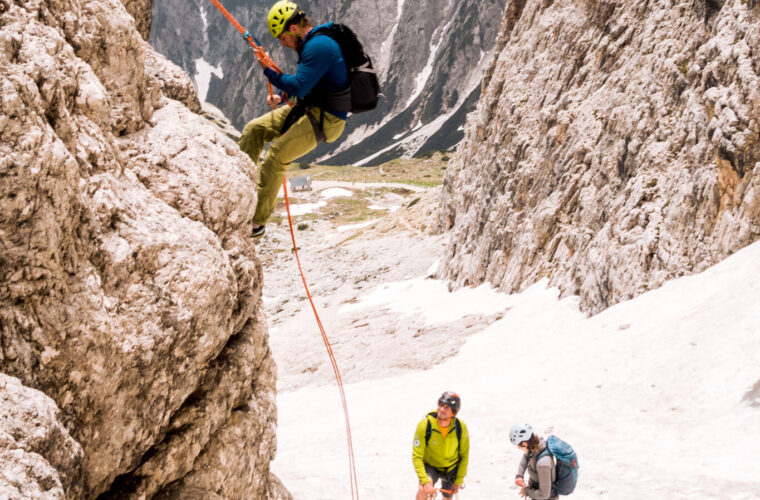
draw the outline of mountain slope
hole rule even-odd
[[[411,463],[412,436],[416,425],[444,390],[455,390],[463,398],[460,416],[469,428],[471,443],[469,468],[462,497],[481,499],[518,497],[513,481],[521,453],[508,442],[508,429],[515,422],[529,421],[540,435],[555,434],[571,443],[579,453],[580,479],[572,498],[631,500],[687,496],[708,500],[760,497],[756,451],[760,443],[760,381],[756,366],[760,365],[760,319],[756,305],[760,292],[760,243],[755,243],[700,274],[680,278],[589,319],[579,309],[577,296],[559,300],[560,291],[541,282],[514,296],[495,292],[486,285],[449,292],[448,283],[417,274],[400,281],[377,279],[335,319],[343,321],[364,311],[370,321],[363,334],[341,340],[339,362],[355,370],[346,387],[361,498],[401,498],[413,496],[418,484]],[[325,500],[349,496],[344,423],[336,387],[318,381],[297,390],[279,392],[278,455],[272,467],[298,498]],[[398,323],[421,322],[425,337],[462,319],[474,306],[491,307],[502,314],[446,356],[429,356],[438,366],[402,365],[411,356],[409,344],[366,346],[363,338],[383,333],[384,324],[375,329],[374,317],[395,318]],[[371,376],[374,364],[366,359],[366,354],[397,359],[401,367],[391,376]],[[311,422],[321,430],[318,436],[302,425],[303,408],[321,408]],[[375,267],[381,269],[392,256],[373,256]],[[321,296],[326,301],[336,298],[328,292]]]
[[[333,19],[348,25],[357,32],[379,71],[384,97],[376,110],[351,117],[342,139],[331,145],[321,145],[307,160],[321,159],[331,163],[353,163],[363,160],[369,164],[377,164],[388,158],[453,147],[461,139],[464,116],[474,108],[483,69],[488,62],[506,0],[449,1],[442,4],[433,0],[410,2],[402,0],[337,0],[303,5],[316,23]],[[207,1],[193,0],[191,9],[186,8],[187,1],[170,0],[154,4],[150,44],[193,75],[207,64],[220,70],[223,78],[205,73],[210,79],[207,100],[222,110],[238,128],[266,110],[266,86],[261,70],[238,33]],[[263,23],[272,2],[260,0],[249,2],[230,0],[223,4],[242,24],[254,33],[285,71],[294,71],[296,59],[292,51],[284,52],[268,33]],[[420,132],[421,128],[436,120],[435,124]],[[385,154],[368,159],[382,150],[387,150]]]

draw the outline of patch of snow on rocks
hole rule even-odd
[[[326,205],[326,201],[318,201],[320,202],[312,203],[296,204],[290,206],[290,212],[292,216],[298,216],[307,214],[312,212]],[[282,214],[283,216],[287,216],[287,211],[283,211]]]
[[[333,188],[329,188],[324,190],[320,192],[321,197],[327,199],[338,197],[352,197],[354,193],[347,189],[337,187]]]

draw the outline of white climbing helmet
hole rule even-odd
[[[517,446],[521,443],[530,439],[533,433],[533,429],[529,424],[525,423],[520,423],[512,426],[509,433],[509,438],[513,445]]]

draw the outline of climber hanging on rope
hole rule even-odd
[[[276,178],[278,171],[280,181],[284,181],[284,165],[280,157],[272,155],[274,142],[279,144],[274,151],[279,152],[289,147],[288,141],[300,144],[305,143],[304,136],[314,143],[317,136],[326,139],[325,122],[317,123],[319,130],[313,127],[315,107],[322,121],[327,114],[335,113],[337,124],[330,132],[330,136],[338,137],[343,129],[348,111],[356,113],[375,109],[379,98],[379,85],[370,60],[352,31],[345,26],[331,23],[313,28],[303,12],[292,2],[280,1],[272,7],[268,20],[269,31],[285,45],[298,51],[300,63],[304,63],[306,54],[313,58],[320,54],[320,49],[304,51],[304,45],[310,37],[323,33],[338,44],[338,58],[331,43],[321,54],[328,56],[326,68],[315,76],[299,64],[298,72],[283,84],[279,75],[283,73],[252,34],[245,30],[219,0],[210,0],[251,46],[258,61],[268,72],[267,77],[280,83],[284,89],[289,80],[291,87],[307,95],[300,101],[302,109],[285,106],[255,120],[247,125],[238,145],[256,162],[266,140],[272,142],[261,169],[262,175],[259,185],[259,203],[256,214],[261,213],[262,185],[266,179],[265,189],[275,186],[270,205],[262,223],[254,225],[253,237],[258,237],[264,234],[264,224],[271,213],[278,184]],[[303,284],[333,368],[343,404],[349,460],[351,500],[360,500],[347,403],[337,362],[308,287],[299,258],[288,200],[286,182],[282,182],[294,253]],[[341,74],[334,63],[337,59],[343,63],[347,83],[345,89],[337,93],[331,92],[332,87],[328,77],[331,72]],[[282,99],[274,96],[271,80],[269,86],[269,101],[274,109]],[[297,80],[304,73],[311,79],[309,86]],[[312,128],[300,126],[308,118]],[[315,148],[313,144],[293,159]],[[333,105],[338,97],[340,106]],[[293,135],[292,130],[300,131]],[[320,89],[327,91],[322,95]]]
[[[253,238],[264,234],[266,224],[275,206],[277,194],[288,164],[314,149],[319,141],[334,142],[344,130],[349,110],[356,112],[352,87],[354,68],[349,68],[343,54],[344,45],[338,43],[333,33],[335,27],[345,28],[331,22],[316,26],[296,4],[288,0],[279,0],[270,10],[267,21],[268,30],[282,45],[298,52],[299,62],[295,75],[281,73],[259,60],[269,82],[289,95],[299,98],[295,106],[285,105],[279,95],[269,96],[268,101],[274,110],[249,122],[244,129],[238,144],[261,169],[257,188],[258,202],[253,221]],[[259,156],[268,141],[270,146],[259,164]],[[372,71],[371,77],[376,79]]]

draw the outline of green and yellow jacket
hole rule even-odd
[[[430,481],[426,474],[424,465],[427,464],[439,470],[448,472],[457,466],[456,484],[461,486],[467,472],[469,452],[469,436],[466,425],[455,417],[452,417],[448,430],[445,437],[437,422],[437,412],[429,412],[418,424],[415,432],[413,444],[413,462],[416,473],[422,485]]]

